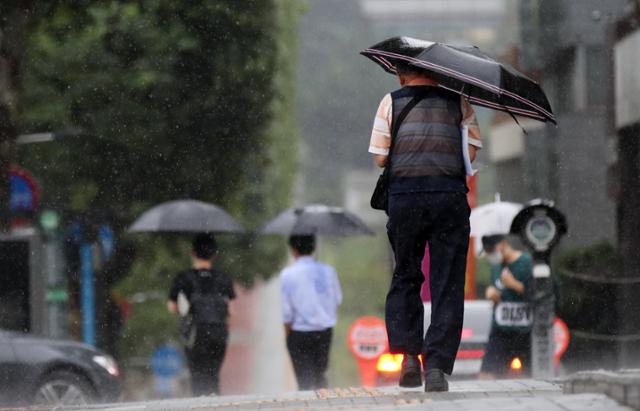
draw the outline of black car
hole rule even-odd
[[[0,330],[0,405],[54,404],[59,405],[77,405],[95,402],[116,401],[120,395],[121,389],[120,372],[116,363],[110,356],[90,346],[72,341],[49,339],[21,333]]]

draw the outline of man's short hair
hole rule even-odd
[[[494,252],[496,245],[506,238],[506,235],[500,234],[496,234],[494,235],[484,236],[481,238],[483,251],[488,254]]]
[[[211,260],[218,250],[217,244],[215,238],[213,234],[207,233],[202,233],[197,235],[193,240],[192,245],[192,250],[194,254],[197,258],[202,259]]]
[[[522,250],[523,248],[521,239],[517,235],[507,234],[494,234],[496,235],[483,236],[481,240],[482,240],[482,251],[487,254],[493,252],[497,244],[504,240],[513,248],[517,250]]]
[[[301,255],[309,255],[313,253],[315,249],[316,243],[315,236],[311,235],[293,235],[289,237],[289,243],[290,247]]]
[[[423,75],[429,75],[426,71],[420,68],[410,64],[402,61],[397,61],[394,66],[398,75],[412,75],[410,74],[418,75],[416,74]]]

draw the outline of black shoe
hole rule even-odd
[[[431,369],[425,372],[425,392],[444,392],[448,391],[448,383],[442,370],[438,369]]]
[[[400,387],[410,388],[422,386],[422,370],[421,363],[417,355],[405,355],[403,359],[402,366],[399,383]]]

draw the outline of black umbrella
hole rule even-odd
[[[399,62],[404,62],[429,71],[431,77],[438,82],[439,86],[466,96],[471,103],[506,112],[513,115],[518,115],[544,121],[556,122],[547,98],[539,84],[508,65],[498,62],[482,52],[476,47],[460,47],[405,37],[395,37],[379,43],[360,53],[378,64],[388,73],[396,74],[395,65]]]
[[[221,208],[215,205],[195,200],[176,200],[160,204],[143,213],[129,228],[129,232],[210,232],[214,233],[231,232],[244,232],[243,227],[225,211]]]
[[[291,208],[284,211],[267,223],[263,229],[263,233],[270,234],[297,235],[316,235],[339,236],[370,235],[374,234],[359,217],[341,208],[322,205],[310,205],[305,207]]]

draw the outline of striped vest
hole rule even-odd
[[[390,193],[395,194],[413,192],[467,192],[462,146],[460,125],[462,118],[459,95],[436,87],[426,86],[408,86],[391,93],[393,104],[392,112],[394,124],[403,109],[417,93],[426,93],[426,97],[419,102],[406,116],[396,135],[391,160],[391,170]]]

